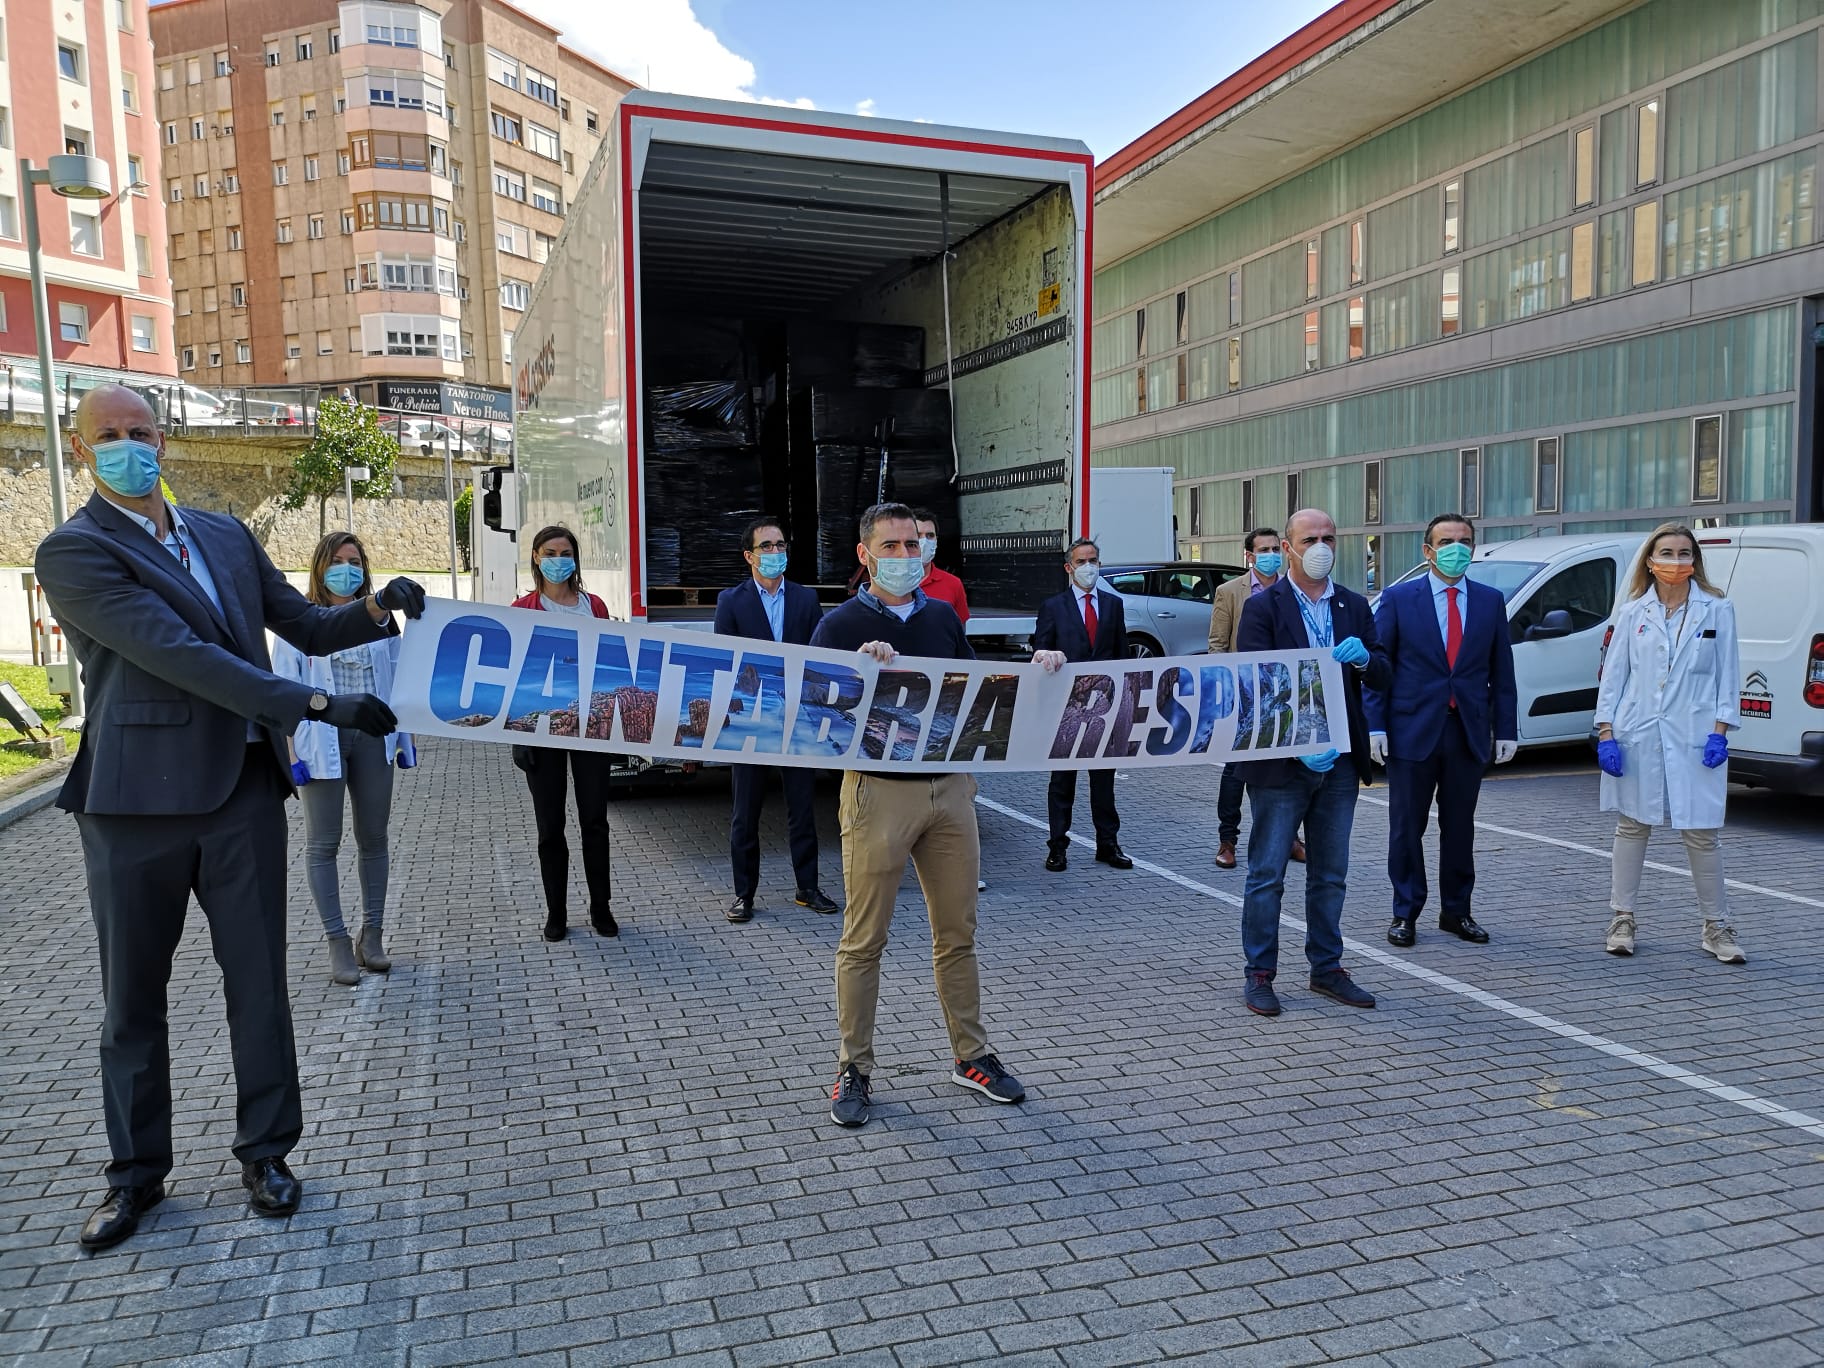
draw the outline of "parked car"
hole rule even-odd
[[[1217,587],[1246,571],[1243,567],[1215,563],[1187,561],[1148,566],[1116,566],[1103,569],[1103,586],[1122,596],[1125,607],[1125,625],[1131,657],[1179,656],[1206,653],[1212,605]]]
[[[1738,698],[1740,729],[1730,737],[1729,777],[1733,782],[1797,794],[1824,795],[1824,523],[1701,529],[1698,533],[1709,579],[1732,600],[1735,610],[1741,673]],[[1610,628],[1603,633],[1603,650],[1609,645]]]
[[[282,401],[230,393],[225,398],[225,415],[229,422],[257,426],[303,426],[307,418],[303,403]]]
[[[1470,578],[1500,591],[1506,601],[1518,696],[1518,740],[1522,747],[1580,742],[1588,738],[1592,730],[1604,633],[1621,582],[1644,537],[1643,532],[1573,536],[1532,537],[1478,546],[1468,572]],[[1411,568],[1397,583],[1427,572],[1422,565]]]

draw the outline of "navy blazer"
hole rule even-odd
[[[1342,670],[1351,746],[1350,756],[1362,785],[1372,784],[1373,775],[1363,701],[1363,687],[1385,688],[1391,679],[1391,666],[1376,631],[1374,617],[1364,596],[1333,582],[1332,637],[1337,644],[1352,636],[1360,639],[1370,652],[1369,662],[1362,667],[1344,666]],[[1310,650],[1310,642],[1289,576],[1282,575],[1273,585],[1244,603],[1236,645],[1237,652]],[[1238,762],[1237,774],[1250,784],[1283,785],[1305,768],[1296,758]]]
[[[1045,600],[1040,605],[1033,642],[1034,650],[1058,650],[1072,663],[1096,660],[1121,660],[1127,657],[1124,602],[1120,596],[1106,589],[1097,589],[1097,634],[1095,644],[1091,646],[1078,602],[1078,592],[1074,586]]]
[[[1376,625],[1392,666],[1392,681],[1387,691],[1370,690],[1365,701],[1370,730],[1388,734],[1388,755],[1405,760],[1425,760],[1435,748],[1454,698],[1471,752],[1485,764],[1491,759],[1491,739],[1517,740],[1517,696],[1505,598],[1497,590],[1466,578],[1459,582],[1467,588],[1463,637],[1454,671],[1448,664],[1444,641],[1438,627],[1430,573],[1388,588],[1376,609]]]
[[[740,636],[766,641],[774,639],[756,580],[750,576],[746,581],[724,590],[718,596],[713,630],[719,635]],[[807,646],[824,612],[814,589],[783,579],[784,607],[781,641],[792,644]]]
[[[308,656],[321,656],[385,637],[392,625],[375,623],[362,599],[340,607],[315,607],[285,580],[246,526],[229,516],[185,508],[182,516],[223,600],[219,613],[191,572],[124,512],[98,494],[38,546],[35,563],[38,580],[81,668],[88,701],[82,742],[57,803],[75,814],[192,815],[214,811],[228,799],[241,773],[249,720],[260,727],[284,776],[290,773],[285,741],[304,717],[313,687],[273,675],[264,633],[268,628]]]

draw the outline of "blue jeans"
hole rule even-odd
[[[1319,774],[1298,766],[1290,782],[1274,785],[1247,783],[1252,815],[1242,921],[1242,939],[1248,972],[1277,972],[1281,904],[1291,845],[1302,821],[1306,846],[1306,953],[1313,975],[1339,968],[1343,947],[1340,919],[1345,896],[1350,844],[1359,778],[1348,757],[1340,757],[1329,773]]]

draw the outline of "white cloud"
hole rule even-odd
[[[872,98],[867,98],[860,101],[855,105],[854,112],[857,116],[872,117],[876,112],[876,101]]]
[[[808,97],[780,98],[755,90],[758,74],[752,61],[732,50],[696,16],[690,0],[517,0],[519,6],[560,31],[564,43],[651,90],[804,109],[816,108]]]

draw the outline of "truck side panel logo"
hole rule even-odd
[[[1739,710],[1743,718],[1771,719],[1773,712],[1773,698],[1767,678],[1763,672],[1755,670],[1745,680],[1740,691]]]
[[[516,388],[520,411],[525,412],[535,408],[543,389],[555,373],[555,354],[554,337],[549,337],[537,355],[519,368]]]

